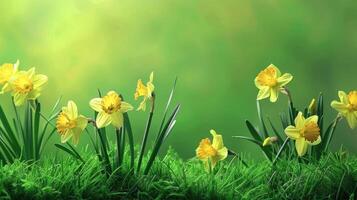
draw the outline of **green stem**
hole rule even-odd
[[[153,114],[153,109],[154,107],[152,106],[146,126],[144,134],[142,141],[141,148],[139,156],[138,164],[137,169],[138,173],[139,172],[142,164],[142,160],[145,152],[145,149],[150,128],[151,126]],[[154,101],[152,101],[152,104],[154,104]]]
[[[286,138],[283,144],[279,150],[274,160],[273,161],[272,165],[275,165],[276,162],[282,152],[289,141],[291,139],[287,138]]]

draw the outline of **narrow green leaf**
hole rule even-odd
[[[21,148],[13,130],[12,129],[7,119],[2,107],[1,108],[1,104],[0,107],[0,119],[5,130],[9,139],[9,141],[8,141],[13,149],[16,153],[18,155],[22,154],[21,153]]]
[[[288,138],[286,138],[283,144],[280,148],[274,159],[272,164],[274,165],[277,161],[283,151],[288,143],[290,139]]]
[[[261,141],[259,142],[261,143],[263,142],[263,140],[258,132],[254,126],[247,120],[246,121],[246,125],[249,131],[255,140]]]
[[[231,136],[234,138],[242,139],[253,143],[259,146],[263,145],[262,144],[261,142],[253,138],[248,137],[244,136]]]
[[[273,131],[278,139],[278,143],[281,144],[283,143],[283,141],[282,137],[275,127],[269,117],[268,120],[268,121]]]
[[[63,151],[67,153],[76,159],[77,159],[81,161],[82,161],[76,154],[66,147],[60,144],[55,144],[56,147]]]
[[[163,119],[162,119],[159,131],[160,134],[162,131],[162,129],[166,119],[167,113],[173,98],[174,92],[176,87],[177,81],[178,78],[176,77],[174,81],[174,83],[169,96],[164,112]]]
[[[155,142],[153,150],[149,158],[148,162],[144,171],[144,174],[148,174],[149,170],[150,170],[153,163],[162,145],[164,140],[171,132],[175,124],[177,115],[180,109],[180,104],[178,104],[175,108],[169,119],[163,128],[161,132],[159,132],[156,142]]]
[[[78,152],[70,143],[66,142],[66,143],[72,151],[78,158],[80,160],[84,163],[86,162],[84,160]]]

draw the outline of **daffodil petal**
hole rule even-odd
[[[72,130],[72,142],[75,146],[78,145],[81,133],[82,133],[82,130],[79,128],[75,128],[73,129]]]
[[[43,85],[47,83],[48,79],[48,77],[44,75],[40,74],[37,74],[36,76],[35,74],[33,80],[34,88],[39,88],[43,86]]]
[[[281,87],[287,85],[293,78],[293,76],[291,74],[287,73],[286,73],[281,76],[277,78],[278,85]]]
[[[347,94],[343,91],[338,91],[338,95],[340,99],[341,103],[345,104],[346,105],[349,103],[348,100]]]
[[[217,151],[218,160],[220,160],[220,161],[225,159],[226,157],[227,159],[228,153],[228,149],[225,147],[222,148]]]
[[[312,123],[310,122],[315,123],[317,124],[318,120],[318,116],[316,115],[314,115],[309,117],[305,120],[305,124],[308,123]]]
[[[102,99],[100,98],[95,98],[91,100],[90,103],[89,102],[91,108],[97,112],[101,112],[102,110]]]
[[[285,134],[291,139],[296,140],[300,138],[301,137],[300,134],[300,129],[297,129],[296,127],[289,125],[291,126],[288,126],[285,130]]]
[[[76,124],[76,126],[82,130],[83,130],[87,127],[88,123],[88,119],[85,117],[81,115],[81,116],[78,117],[76,121],[77,126]]]
[[[112,121],[111,116],[108,114],[104,112],[99,112],[97,117],[96,120],[96,124],[98,128],[102,128],[108,126]]]
[[[66,113],[71,120],[73,120],[77,118],[78,116],[78,109],[76,104],[72,101],[68,101],[68,103],[66,109],[62,109],[65,113],[66,111]]]
[[[126,102],[121,102],[120,111],[121,112],[123,113],[133,110],[133,106],[130,104]]]
[[[123,113],[119,112],[115,112],[117,113],[113,113],[111,116],[112,121],[112,125],[117,128],[121,128],[123,125],[124,120],[123,117]]]
[[[257,98],[257,100],[261,100],[269,97],[270,93],[270,88],[266,86],[265,87],[261,87],[261,88],[258,93]]]
[[[276,102],[278,98],[279,92],[279,88],[275,87],[273,88],[271,88],[270,91],[270,101],[272,102]]]
[[[27,95],[25,94],[15,93],[14,96],[14,102],[15,106],[20,106],[24,104],[27,98]]]
[[[27,75],[31,80],[35,74],[35,68],[34,67],[25,72],[26,76]]]
[[[354,112],[350,112],[345,115],[345,116],[348,123],[351,129],[354,129],[357,125],[357,120],[356,116]]]
[[[138,109],[137,107],[137,111],[141,111],[139,110],[145,111],[146,109],[146,105],[147,97],[143,97],[145,98],[140,102]]]
[[[346,104],[345,104],[341,102],[335,101],[335,100],[331,102],[331,107],[333,108],[342,114],[346,114],[344,113],[348,112],[348,108],[347,108]]]
[[[294,121],[295,123],[295,127],[298,129],[300,129],[304,127],[305,123],[305,119],[302,113],[303,112],[299,112]]]
[[[218,134],[213,130],[210,131],[213,137],[212,144],[213,148],[217,150],[219,150],[223,148],[224,147],[222,135]]]
[[[72,137],[73,133],[71,130],[66,131],[65,133],[61,135],[61,143],[65,143]]]
[[[274,64],[271,64],[267,67],[270,68],[274,68],[275,72],[274,77],[277,78],[281,76],[281,72],[280,71]]]
[[[299,157],[300,155],[300,157],[305,155],[307,151],[308,145],[308,144],[305,140],[304,138],[300,138],[295,141],[295,145],[298,155]]]

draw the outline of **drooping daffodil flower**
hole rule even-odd
[[[335,100],[331,102],[331,107],[332,107],[338,111],[343,117],[345,117],[351,129],[354,129],[357,125],[357,91],[355,90],[350,92],[349,92],[348,96],[344,91],[339,91],[338,94],[340,101],[337,101]]]
[[[6,63],[0,66],[0,84],[2,87],[0,93],[1,94],[5,93],[6,92],[10,91],[9,82],[11,79],[16,73],[18,69],[19,61],[17,60],[18,61],[14,64],[10,63]]]
[[[79,115],[78,112],[77,106],[74,101],[69,101],[66,107],[63,107],[62,110],[57,119],[56,126],[58,132],[61,136],[61,143],[65,143],[71,138],[74,145],[76,145],[79,143],[79,139],[82,132],[86,127],[88,123],[88,119],[82,115]]]
[[[137,110],[140,110],[145,111],[146,109],[146,104],[147,100],[151,100],[153,97],[154,88],[155,88],[153,84],[153,76],[154,76],[153,72],[151,72],[149,80],[146,84],[145,86],[140,78],[139,81],[138,79],[136,91],[134,95],[135,100],[142,96],[143,98]]]
[[[305,155],[307,151],[309,145],[316,145],[320,143],[321,141],[320,133],[320,129],[317,123],[318,123],[318,116],[314,115],[306,119],[304,117],[302,113],[303,112],[299,112],[295,119],[295,126],[290,125],[285,129],[285,133],[290,139],[295,140],[295,145],[297,152],[300,157]]]
[[[271,145],[279,140],[278,139],[276,136],[271,136],[273,137],[269,137],[265,138],[262,144],[263,147]]]
[[[255,84],[259,91],[257,96],[257,100],[261,100],[270,97],[270,101],[272,102],[276,102],[278,98],[279,93],[283,86],[287,85],[293,78],[292,74],[286,73],[282,75],[280,71],[275,65],[271,64],[267,67],[267,68],[260,72],[255,79]]]
[[[96,120],[96,125],[98,128],[102,128],[107,126],[111,124],[116,128],[118,129],[122,127],[124,121],[123,117],[123,113],[133,110],[133,106],[126,102],[122,101],[121,97],[115,92],[111,91],[101,98],[95,98],[90,101],[90,105],[92,109],[99,113],[98,114]]]
[[[12,91],[12,95],[14,99],[14,102],[16,106],[20,106],[24,104],[27,100],[36,100],[41,94],[43,87],[47,82],[49,78],[45,75],[39,74],[35,74],[35,68],[31,68],[30,70],[26,71],[20,71],[15,74],[9,81],[8,91]]]
[[[212,130],[209,132],[212,134],[213,138],[212,144],[209,138],[202,139],[197,149],[196,150],[196,154],[197,158],[204,162],[205,166],[208,171],[212,170],[214,168],[218,161],[224,160],[228,155],[228,150],[224,145],[222,135],[216,133],[216,131]]]

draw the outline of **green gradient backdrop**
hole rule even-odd
[[[77,102],[81,111],[87,115],[91,114],[88,104],[89,100],[96,95],[96,88],[104,90],[114,89],[124,94],[130,103],[138,105],[133,98],[137,78],[147,79],[150,72],[155,70],[155,81],[160,113],[175,76],[179,77],[176,101],[182,103],[182,111],[178,119],[177,126],[168,141],[181,155],[187,158],[194,155],[194,151],[200,139],[209,136],[209,129],[213,128],[224,135],[226,145],[237,151],[250,152],[254,155],[260,156],[256,146],[231,138],[232,135],[248,135],[243,120],[248,119],[257,122],[255,106],[256,89],[253,82],[255,75],[270,63],[274,63],[284,72],[291,72],[295,76],[290,85],[296,105],[301,108],[320,92],[324,92],[328,102],[337,97],[337,89],[347,90],[356,89],[357,59],[357,15],[354,1],[316,1],[312,2],[267,0],[239,1],[184,1],[180,0],[162,1],[133,1],[103,0],[82,1],[63,0],[59,1],[45,0],[24,1],[23,0],[1,1],[2,14],[0,20],[0,62],[13,62],[20,58],[22,68],[35,66],[37,71],[49,75],[49,84],[40,99],[49,106],[62,94],[65,101],[71,99]],[[335,135],[333,147],[337,149],[342,145],[353,153],[357,152],[357,132],[346,128],[347,124],[344,120]],[[285,110],[286,98],[282,97],[275,105],[264,100],[265,114],[269,114],[274,120],[278,119],[277,111]],[[134,132],[137,143],[142,135],[147,113],[133,113]],[[9,96],[1,96],[0,102],[7,104]],[[81,141],[82,148],[89,141],[85,135]],[[328,121],[335,116],[335,111],[329,110]],[[58,135],[51,142],[58,142]],[[156,122],[152,130],[158,130]],[[162,118],[156,115],[155,122]],[[157,133],[151,132],[151,136]]]

